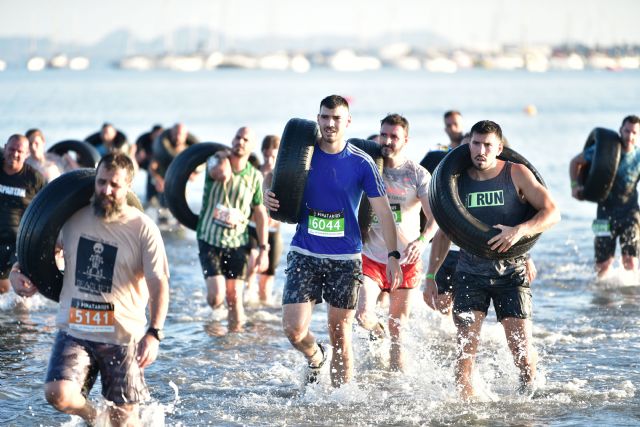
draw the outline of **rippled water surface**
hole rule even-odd
[[[406,375],[388,373],[385,346],[373,348],[362,330],[355,328],[356,377],[354,383],[337,390],[330,388],[327,370],[322,372],[320,385],[303,387],[304,359],[290,347],[280,328],[280,304],[264,308],[248,302],[249,323],[244,333],[226,334],[226,312],[212,312],[206,304],[194,233],[186,230],[163,233],[171,265],[171,303],[159,359],[145,372],[154,400],[142,410],[145,425],[478,425],[482,426],[541,425],[639,425],[640,290],[638,277],[617,271],[609,281],[596,283],[591,269],[592,247],[590,224],[596,205],[571,200],[567,170],[570,158],[580,150],[590,129],[597,125],[617,129],[623,116],[639,112],[640,72],[602,73],[595,72],[531,74],[475,71],[449,75],[387,71],[359,74],[340,74],[322,70],[303,75],[283,73],[227,71],[191,74],[90,71],[84,73],[50,72],[35,74],[8,72],[0,74],[0,128],[4,136],[40,126],[50,143],[69,138],[83,138],[108,120],[134,138],[156,122],[168,125],[181,119],[203,140],[229,142],[236,128],[247,123],[261,135],[280,132],[289,117],[315,118],[320,98],[332,92],[351,96],[353,119],[349,137],[365,137],[378,129],[380,118],[390,111],[405,114],[411,123],[411,141],[406,152],[418,161],[427,149],[444,140],[441,113],[453,107],[463,112],[467,129],[477,120],[488,118],[500,122],[512,146],[530,160],[543,175],[562,212],[564,221],[541,237],[531,253],[540,274],[532,286],[534,298],[534,344],[539,353],[539,390],[532,400],[516,396],[517,376],[501,328],[491,310],[483,330],[475,380],[482,398],[480,402],[462,403],[457,399],[453,383],[454,327],[427,309],[417,292],[406,342],[410,358]],[[24,303],[12,294],[0,297],[0,426],[82,425],[77,419],[53,411],[43,399],[42,384],[55,331],[55,304],[38,297]],[[325,304],[316,307],[311,328],[327,342]],[[282,263],[276,276],[275,299],[279,301],[284,277]],[[522,113],[527,104],[534,104],[540,113],[532,118]],[[100,387],[95,387],[90,397],[101,406]],[[284,226],[284,240],[288,245],[294,228]],[[135,187],[142,192],[144,176],[138,177]],[[197,205],[197,184],[191,197]]]

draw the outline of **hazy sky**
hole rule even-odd
[[[0,0],[0,36],[52,37],[57,42],[73,41],[88,44],[98,41],[112,30],[126,28],[142,39],[150,39],[182,26],[202,26],[222,31],[234,38],[259,36],[263,34],[306,37],[330,33],[357,36],[363,40],[381,34],[398,35],[404,31],[430,30],[459,45],[502,43],[549,43],[576,42],[604,45],[627,43],[640,44],[640,0],[340,0],[154,0]]]

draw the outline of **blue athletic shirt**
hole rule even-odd
[[[324,153],[316,143],[314,150],[303,196],[303,204],[296,231],[291,244],[291,250],[307,255],[324,257],[334,259],[359,259],[362,246],[361,236],[356,215],[363,190],[368,197],[380,197],[386,195],[384,182],[372,158],[354,145],[347,143],[341,153],[333,154]]]

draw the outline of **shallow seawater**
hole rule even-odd
[[[84,74],[2,74],[0,90],[6,97],[0,104],[0,126],[7,135],[40,125],[51,143],[66,137],[82,138],[107,119],[126,129],[132,138],[155,122],[185,121],[204,140],[229,141],[237,126],[253,124],[260,134],[279,133],[290,116],[314,118],[319,99],[332,91],[352,95],[354,122],[349,137],[365,136],[375,131],[382,116],[391,110],[406,114],[412,124],[412,139],[406,153],[418,161],[428,148],[443,140],[441,113],[448,108],[462,109],[467,127],[482,118],[492,118],[502,124],[514,148],[526,156],[542,173],[563,214],[563,222],[542,236],[532,252],[539,274],[532,286],[534,298],[534,345],[539,355],[537,390],[532,399],[517,395],[518,377],[502,331],[491,309],[483,328],[474,380],[480,395],[476,402],[462,402],[457,398],[453,378],[456,333],[450,321],[428,310],[419,291],[413,294],[413,312],[406,336],[407,372],[402,374],[388,372],[388,342],[375,347],[362,330],[354,326],[355,381],[337,390],[330,387],[328,367],[322,371],[320,384],[304,387],[304,361],[282,334],[279,302],[282,293],[284,256],[276,276],[274,307],[263,307],[247,300],[248,325],[243,333],[227,334],[225,310],[212,311],[206,304],[194,232],[182,229],[163,232],[171,269],[171,303],[159,359],[145,372],[153,400],[141,410],[145,426],[248,425],[432,425],[514,426],[636,425],[640,424],[640,361],[640,281],[637,275],[621,273],[619,265],[608,279],[596,283],[592,267],[593,248],[590,224],[596,206],[570,199],[567,162],[580,150],[590,128],[597,126],[617,128],[623,116],[635,112],[640,94],[640,73],[549,73],[545,74],[472,72],[449,76],[382,71],[378,73],[344,74],[317,71],[304,76],[264,72],[194,74],[93,72]],[[0,426],[82,426],[80,419],[57,413],[45,403],[42,387],[54,334],[56,305],[38,296],[26,301],[12,294],[0,296]],[[310,328],[327,343],[326,305],[317,305]],[[540,115],[527,118],[521,108],[533,102]],[[103,409],[98,384],[89,397]],[[287,245],[295,228],[285,225],[282,238]],[[198,205],[198,184],[190,192],[191,203]],[[136,191],[143,191],[144,176],[136,178]]]

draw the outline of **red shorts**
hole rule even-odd
[[[383,291],[390,291],[390,285],[387,280],[386,273],[386,264],[377,262],[363,255],[362,254],[363,266],[363,274],[376,282]],[[397,289],[413,289],[420,285],[422,269],[422,261],[420,260],[413,264],[400,265],[403,273],[403,282]]]

